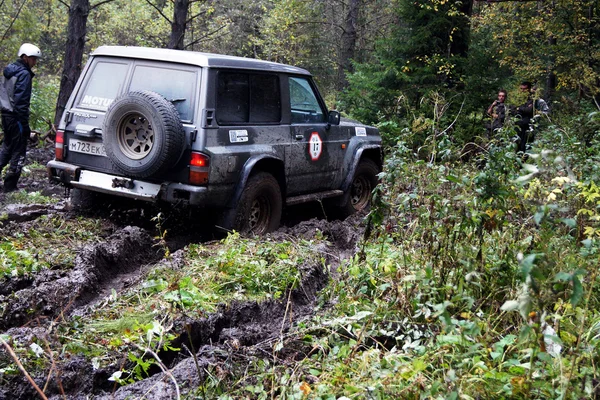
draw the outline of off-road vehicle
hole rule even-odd
[[[381,139],[376,128],[341,119],[338,112],[328,110],[309,72],[297,67],[252,59],[186,51],[134,47],[102,46],[92,53],[67,104],[58,128],[54,160],[47,164],[50,179],[82,193],[96,192],[154,202],[166,202],[174,205],[199,206],[218,211],[220,226],[245,232],[262,233],[278,229],[283,206],[323,199],[331,213],[343,217],[368,206],[382,163]]]

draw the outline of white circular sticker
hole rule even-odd
[[[309,153],[312,160],[313,161],[314,161],[318,160],[322,152],[322,141],[318,133],[317,132],[313,132],[310,137],[309,142]]]

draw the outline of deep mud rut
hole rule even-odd
[[[31,376],[41,388],[46,384],[45,395],[50,399],[171,399],[176,397],[175,381],[182,396],[200,386],[206,378],[208,366],[226,371],[234,360],[241,362],[249,357],[273,360],[273,344],[295,324],[314,314],[317,295],[331,279],[320,265],[301,265],[303,279],[299,287],[286,293],[281,299],[261,302],[240,302],[221,306],[218,311],[200,318],[175,321],[174,330],[177,336],[172,345],[180,351],[164,351],[159,355],[168,373],[155,368],[146,379],[121,387],[108,380],[118,367],[94,369],[91,361],[82,356],[69,359],[57,359],[54,371],[60,371],[60,377],[51,378],[48,370]],[[33,278],[11,278],[0,281],[0,333],[25,345],[32,343],[35,338],[52,342],[48,335],[58,320],[65,321],[87,313],[112,292],[135,286],[149,269],[161,263],[181,263],[184,246],[214,238],[215,234],[205,227],[204,231],[174,230],[166,244],[172,254],[168,259],[164,258],[165,246],[157,246],[156,232],[148,216],[132,210],[99,212],[95,217],[106,219],[111,228],[100,241],[70,250],[77,254],[73,268],[67,271],[52,268],[41,271]],[[272,239],[282,241],[314,238],[319,231],[327,237],[329,244],[318,248],[332,271],[344,260],[352,256],[363,231],[358,218],[330,222],[320,217],[318,207],[307,207],[289,212],[280,229],[271,235]],[[0,235],[28,228],[28,223],[44,215],[76,218],[62,189],[47,183],[42,170],[20,181],[20,190],[38,191],[47,196],[56,196],[61,200],[55,205],[31,204],[7,204],[4,195],[0,194],[0,214],[5,216],[0,223]],[[22,374],[5,376],[0,373],[0,399],[31,399],[40,397]],[[278,352],[279,362],[292,364],[302,349],[288,348]],[[51,150],[39,149],[31,156],[41,164],[51,157]],[[0,371],[3,362],[10,361],[4,347],[0,347]],[[173,225],[179,224],[175,217]]]

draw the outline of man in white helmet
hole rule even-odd
[[[16,191],[18,180],[25,162],[27,142],[31,133],[29,122],[32,81],[34,74],[32,70],[41,54],[40,48],[32,44],[26,43],[20,47],[18,54],[19,59],[5,68],[3,72],[4,79],[0,81],[3,85],[0,89],[0,108],[2,116],[2,126],[4,133],[4,141],[0,150],[0,173],[7,164],[9,167],[4,178],[4,192]]]

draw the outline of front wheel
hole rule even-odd
[[[371,159],[363,159],[359,164],[355,172],[352,182],[346,191],[343,196],[341,205],[333,209],[336,218],[343,219],[357,212],[363,211],[369,207],[371,202],[372,192],[378,183],[378,175],[380,171],[377,165]]]
[[[282,212],[282,200],[280,186],[276,179],[270,174],[264,172],[260,172],[251,176],[246,185],[242,193],[239,204],[236,210],[234,229],[242,233],[249,233],[260,235],[276,230],[279,226]]]

